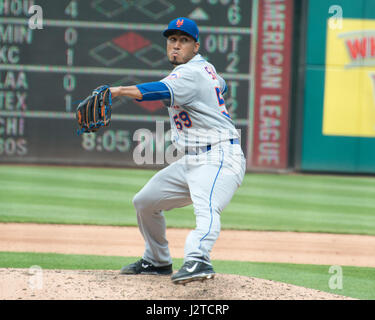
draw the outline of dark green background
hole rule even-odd
[[[323,136],[322,131],[324,96],[324,86],[326,62],[325,63],[326,49],[327,21],[332,15],[328,9],[334,5],[342,6],[343,18],[352,18],[375,19],[375,0],[309,0],[308,10],[305,76],[303,129],[303,137],[301,155],[301,169],[307,171],[326,171],[360,173],[375,173],[375,138],[366,138],[335,136]]]

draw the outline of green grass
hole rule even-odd
[[[222,214],[222,229],[271,230],[309,232],[350,233],[375,235],[375,179],[370,177],[359,177],[311,175],[246,174],[242,185],[237,191],[231,202]],[[1,165],[0,170],[0,222],[22,222],[111,225],[138,225],[131,199],[156,172],[150,170],[81,168],[61,167],[17,166]],[[192,205],[166,212],[167,223],[168,227],[183,227],[192,228],[195,224]]]
[[[360,299],[375,300],[375,269],[371,268],[355,267],[342,267],[342,277],[343,275],[342,289],[337,289],[333,290],[329,288],[330,277],[334,275],[329,273],[329,266],[319,265],[311,265],[276,263],[263,263],[228,261],[222,261],[214,260],[213,265],[217,273],[221,273],[236,274],[277,281],[296,285],[341,295]],[[75,255],[40,253],[28,253],[0,252],[0,268],[29,268],[32,266],[37,265],[45,269],[92,270],[118,270],[124,265],[133,262],[138,258],[85,255]],[[174,259],[174,269],[176,270],[180,268],[182,264],[182,259]]]
[[[365,234],[375,235],[375,180],[370,177],[303,175],[247,174],[231,202],[222,214],[222,229],[268,230]],[[138,225],[131,199],[156,172],[149,170],[81,168],[61,167],[17,166],[1,165],[0,170],[0,222],[21,222],[110,225]],[[343,267],[343,290],[330,290],[328,284],[330,277],[329,266],[270,263],[259,263],[228,261],[213,261],[215,269],[218,273],[231,273],[278,281],[361,299],[375,299],[375,268]],[[134,258],[99,256],[0,252],[0,267],[27,268],[35,264],[47,269],[119,269],[122,265],[132,262]],[[184,208],[176,209],[166,213],[168,227],[183,227],[192,228],[195,224],[192,205]],[[174,268],[178,269],[182,263],[182,259],[174,259]]]

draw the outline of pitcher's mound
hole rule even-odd
[[[147,300],[151,299],[158,300],[219,300],[223,299],[228,300],[307,300],[326,299],[333,300],[352,299],[346,297],[278,282],[236,275],[216,274],[215,278],[201,282],[192,282],[185,285],[176,285],[172,283],[169,276],[154,276],[138,275],[134,276],[120,275],[118,271],[98,270],[91,271],[63,270],[47,270],[35,268],[36,269],[0,269],[1,286],[0,291],[0,300],[10,300],[24,299],[41,300],[68,299],[73,300],[90,299],[117,300],[121,299],[128,300]]]

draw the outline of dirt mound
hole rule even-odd
[[[16,300],[20,299],[29,300],[122,300],[337,300],[352,299],[346,297],[278,282],[236,275],[218,274],[214,279],[203,282],[194,282],[184,285],[174,285],[171,281],[169,276],[147,276],[143,275],[131,276],[119,275],[118,271],[102,271],[45,270],[34,268],[36,269],[0,269],[0,300]]]

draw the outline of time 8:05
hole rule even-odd
[[[98,135],[95,133],[82,134],[82,146],[84,150],[89,151],[105,151],[112,152],[116,151],[123,152],[129,151],[131,144],[131,140],[129,135],[129,131],[125,130],[106,130],[102,135]]]

